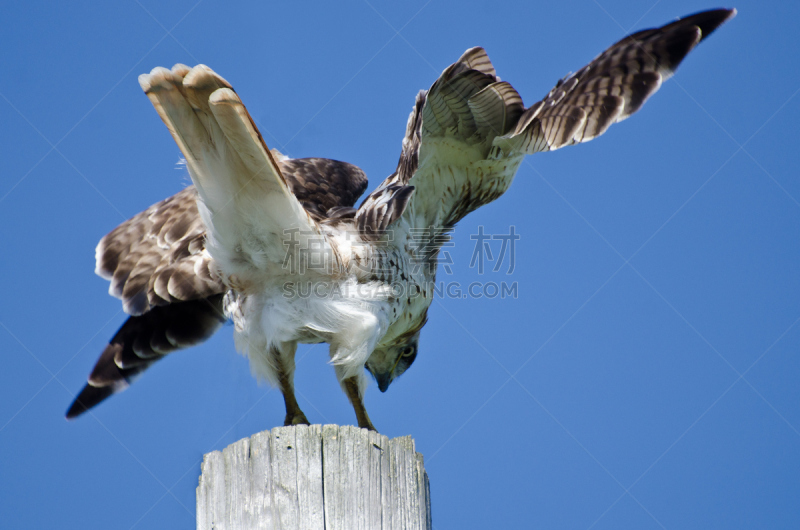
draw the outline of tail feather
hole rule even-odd
[[[188,169],[199,195],[199,211],[207,230],[207,249],[225,275],[237,275],[246,282],[248,275],[282,263],[285,256],[284,243],[289,230],[299,228],[301,243],[306,243],[305,239],[318,239],[319,227],[292,192],[286,178],[239,97],[228,82],[202,64],[189,70],[181,64],[172,71],[159,67],[139,77],[140,84],[185,156]]]

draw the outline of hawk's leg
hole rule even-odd
[[[354,410],[359,427],[368,429],[377,432],[370,419],[363,402],[364,391],[367,385],[367,381],[364,371],[364,364],[381,334],[381,320],[384,316],[365,309],[354,310],[349,314],[341,327],[342,331],[334,336],[330,343],[330,356],[336,372],[337,379],[348,398]],[[379,311],[383,308],[375,307]]]
[[[293,384],[290,378],[286,377],[282,377],[280,383],[280,388],[283,394],[286,410],[286,414],[284,424],[286,426],[302,424],[308,425],[310,424],[297,402],[294,392]]]
[[[272,363],[276,370],[278,378],[279,386],[284,398],[286,410],[286,414],[284,424],[286,426],[302,424],[308,425],[310,424],[306,417],[300,408],[294,393],[293,377],[295,369],[294,356],[296,349],[296,345],[291,345],[283,344],[277,347],[275,346],[270,346],[270,355]]]
[[[362,391],[358,376],[354,376],[343,380],[343,387],[354,409],[357,419],[359,427],[368,429],[377,432],[370,419],[363,403]]]

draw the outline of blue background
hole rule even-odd
[[[800,47],[797,36],[800,2],[737,0],[739,15],[697,48],[640,113],[591,143],[527,158],[508,195],[464,219],[455,234],[453,274],[442,281],[518,281],[518,299],[439,299],[433,303],[416,364],[384,395],[372,384],[365,399],[375,425],[389,437],[412,434],[430,475],[435,528],[797,528],[800,524],[800,358],[800,189],[797,123],[800,118]],[[413,97],[469,46],[484,45],[502,78],[511,81],[529,105],[545,95],[554,83],[633,30],[656,26],[715,5],[706,1],[571,0],[559,2],[303,2],[256,5],[220,1],[30,2],[5,6],[0,34],[0,227],[3,302],[0,306],[0,517],[5,528],[192,528],[201,455],[283,422],[281,393],[256,384],[244,358],[235,353],[229,325],[204,345],[160,361],[131,388],[72,423],[62,417],[107,341],[125,320],[119,301],[107,295],[107,283],[93,274],[95,243],[119,223],[183,187],[188,180],[176,146],[136,82],[137,74],[179,62],[208,64],[235,85],[270,145],[294,157],[319,156],[346,160],[365,168],[373,188],[394,169]],[[301,405],[312,422],[349,424],[355,420],[321,346],[300,348],[297,381]],[[515,273],[477,271],[468,265],[479,224],[489,233],[518,232]]]

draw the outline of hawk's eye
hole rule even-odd
[[[412,346],[406,346],[401,352],[401,356],[406,357],[411,356],[414,352],[414,347]]]

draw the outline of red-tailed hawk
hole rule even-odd
[[[524,156],[591,140],[637,111],[696,45],[736,12],[722,9],[695,14],[657,29],[640,31],[619,41],[583,68],[559,81],[544,99],[527,108],[512,85],[499,79],[484,49],[472,48],[443,72],[430,89],[419,93],[410,116],[397,169],[356,209],[355,202],[368,186],[365,174],[354,165],[326,159],[290,159],[268,149],[255,124],[230,84],[206,66],[159,68],[139,77],[141,85],[183,153],[193,185],[120,225],[101,240],[97,248],[97,273],[111,282],[109,292],[120,299],[130,317],[111,340],[66,416],[73,418],[129,385],[133,378],[167,353],[203,342],[228,319],[234,320],[236,347],[249,357],[253,373],[281,389],[286,403],[285,425],[308,423],[295,398],[293,386],[294,354],[298,343],[328,343],[336,374],[355,411],[359,426],[374,429],[362,401],[367,368],[382,390],[411,366],[417,354],[419,335],[433,297],[437,254],[446,234],[468,213],[498,198],[508,189]]]

